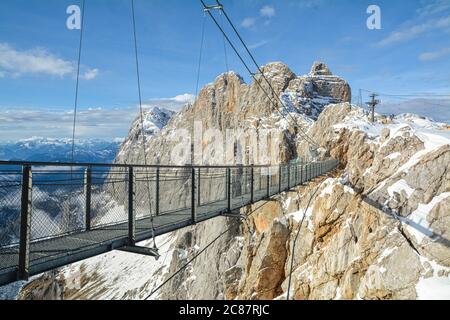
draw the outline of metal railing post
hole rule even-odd
[[[268,199],[270,196],[270,191],[271,175],[271,169],[267,168],[267,195]]]
[[[231,212],[231,168],[227,168],[227,181],[226,185],[227,195],[227,206],[228,212]]]
[[[132,166],[128,167],[128,237],[129,245],[134,245],[136,240],[135,235],[135,212],[134,207],[135,195],[135,191],[134,189],[135,185],[134,171]]]
[[[198,170],[198,174],[197,189],[197,201],[199,207],[201,204],[201,169],[199,166]]]
[[[296,164],[294,168],[295,168],[294,183],[295,186],[299,185],[298,184],[298,164]]]
[[[304,167],[302,162],[301,160],[300,169],[300,184],[303,184],[304,180],[303,182],[303,173]]]
[[[291,186],[290,182],[291,172],[291,166],[292,165],[288,164],[287,169],[287,190],[290,190],[290,186]]]
[[[192,223],[195,224],[196,224],[196,208],[195,189],[196,185],[195,180],[196,180],[195,175],[195,169],[196,168],[192,167],[191,172],[191,213]]]
[[[85,183],[85,227],[86,231],[90,231],[91,229],[91,204],[92,184],[92,171],[91,167],[88,167],[85,171],[84,181]]]
[[[250,203],[254,204],[254,166],[252,165],[250,169],[250,184],[251,192]]]
[[[155,200],[155,208],[156,216],[159,216],[160,212],[160,167],[157,167],[156,172],[156,182],[155,193],[156,191]]]
[[[279,183],[278,181],[279,187],[279,193],[281,193],[282,183],[282,168],[280,163],[279,168]]]
[[[19,257],[19,261],[18,272],[17,276],[18,280],[28,280],[29,276],[29,250],[30,246],[31,224],[32,200],[32,172],[30,166],[25,166],[22,171],[21,210],[20,238]]]

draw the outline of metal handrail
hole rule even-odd
[[[85,172],[79,172],[76,179],[69,179],[75,181],[83,180],[76,186],[84,186],[83,194],[86,196],[84,210],[85,229],[76,232],[90,231],[93,227],[92,222],[92,194],[94,186],[107,184],[107,180],[97,183],[95,175],[96,171],[91,169],[96,167],[113,168],[123,168],[127,178],[117,183],[128,183],[128,197],[124,200],[127,205],[128,216],[125,220],[117,221],[117,225],[128,220],[128,245],[133,245],[136,239],[136,222],[139,218],[136,215],[135,193],[137,189],[135,184],[144,181],[135,168],[156,168],[155,174],[148,180],[156,183],[155,194],[156,216],[168,213],[160,208],[161,195],[159,186],[160,182],[186,180],[188,186],[187,190],[190,194],[190,203],[185,209],[191,209],[191,224],[197,224],[199,215],[198,209],[205,205],[208,201],[200,202],[202,193],[200,187],[204,181],[213,178],[225,179],[224,184],[225,197],[220,200],[225,202],[223,210],[230,212],[235,209],[263,200],[309,181],[337,167],[338,161],[333,159],[328,159],[320,162],[294,163],[275,165],[224,165],[214,166],[188,165],[182,166],[160,165],[142,165],[120,164],[90,163],[56,162],[0,161],[0,166],[22,166],[22,181],[14,181],[17,187],[21,187],[20,212],[19,260],[17,268],[17,279],[28,280],[30,264],[30,243],[47,239],[31,239],[31,225],[33,206],[33,200],[31,194],[33,186],[41,186],[54,185],[55,181],[63,182],[68,180],[59,178],[54,179],[33,181],[34,167],[58,167],[54,170],[59,173],[62,167],[78,167]],[[160,172],[159,168],[165,168],[185,170],[186,174],[178,179]],[[220,169],[227,169],[222,174],[202,172],[203,168]],[[36,169],[38,176],[45,173],[52,174],[53,170]],[[239,189],[240,196],[234,195],[235,183]],[[255,170],[255,168],[270,168],[264,174],[262,170]],[[242,197],[237,204],[230,201]],[[262,196],[260,191],[267,191],[267,195]],[[57,238],[59,236],[49,236],[49,239]],[[73,185],[60,183],[61,186]],[[267,185],[262,186],[263,179]],[[275,180],[270,176],[278,176]],[[106,169],[104,175],[109,174]],[[77,177],[82,173],[84,177]],[[238,169],[235,173],[232,169]],[[170,177],[166,181],[165,177]],[[0,189],[5,188],[0,185]]]

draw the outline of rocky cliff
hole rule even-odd
[[[231,224],[237,224],[235,233],[222,240],[192,265],[189,273],[174,279],[163,290],[165,298],[171,298],[285,299],[291,273],[291,299],[391,299],[450,298],[450,250],[449,241],[450,219],[448,215],[450,202],[449,158],[450,136],[448,126],[412,115],[405,115],[391,119],[379,116],[374,124],[369,122],[364,111],[349,104],[329,105],[308,132],[318,141],[330,149],[331,155],[342,161],[340,171],[277,197],[277,201],[248,208],[247,213],[253,212],[247,223],[232,221],[210,221],[200,228],[193,229],[188,237],[179,237],[174,248],[192,248],[189,244],[205,245],[205,239],[211,239],[210,229],[219,233]],[[180,266],[180,261],[172,260],[171,270],[175,271]]]
[[[411,115],[404,115],[392,119],[378,116],[376,123],[370,123],[364,111],[349,104],[351,90],[345,81],[333,75],[324,63],[315,63],[309,75],[298,77],[282,63],[272,63],[262,68],[264,73],[293,116],[318,143],[329,150],[330,154],[342,163],[339,171],[280,195],[271,201],[258,203],[242,211],[250,217],[244,221],[233,218],[219,218],[179,231],[160,239],[162,259],[156,263],[150,258],[114,252],[66,267],[54,274],[43,276],[27,285],[20,294],[23,299],[32,297],[141,299],[145,297],[221,233],[228,231],[192,263],[153,295],[153,299],[285,299],[291,278],[289,298],[302,299],[411,299],[433,297],[450,297],[449,209],[450,203],[450,135],[448,126]],[[147,140],[148,162],[170,163],[170,152],[174,145],[171,134],[177,127],[192,130],[192,121],[201,119],[203,128],[217,128],[222,131],[228,128],[273,128],[281,138],[282,142],[276,156],[284,161],[309,153],[310,149],[291,122],[282,117],[276,106],[270,103],[256,83],[245,84],[237,74],[231,72],[220,76],[212,83],[204,87],[193,105],[187,106],[153,137]],[[130,134],[116,161],[131,163],[143,163],[143,153],[134,148],[143,144],[139,135]],[[257,75],[262,87],[269,86]],[[170,196],[177,199],[178,189]],[[73,282],[78,284],[75,291]]]

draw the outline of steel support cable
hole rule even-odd
[[[204,12],[202,24],[201,39],[199,55],[197,72],[196,87],[196,91],[195,98],[197,98],[199,89],[199,84],[200,78],[201,68],[203,53],[204,42],[205,34],[206,14],[205,12]]]
[[[224,36],[223,39],[223,43],[224,55],[226,71],[228,73],[230,71],[228,62],[228,58],[226,44],[226,40]],[[224,28],[223,22],[222,11],[219,11],[220,15],[220,20],[222,28]]]
[[[283,101],[277,95],[271,83],[266,77],[262,71],[261,67],[259,65],[240,34],[234,25],[224,9],[223,5],[217,0],[216,1],[220,7],[222,12],[232,28],[242,44],[255,65],[259,72],[266,82],[270,88],[274,97],[280,102],[282,107],[287,111]],[[306,136],[310,143],[317,146],[317,144],[300,126],[297,122],[288,111],[287,113],[294,122],[295,126],[297,126],[300,130]]]
[[[210,242],[200,251],[195,255],[176,271],[168,278],[157,287],[153,290],[152,290],[150,294],[144,298],[144,300],[148,300],[152,295],[158,291],[182,271],[186,268],[219,239],[230,231],[234,227],[229,227],[229,228],[222,232]],[[258,210],[265,206],[265,205],[269,203],[268,200],[261,205],[251,211],[245,218],[245,220],[246,220],[251,216]]]
[[[255,82],[263,92],[269,100],[276,108],[275,108],[280,115],[288,121],[285,115],[277,108],[277,104],[273,102],[273,99],[262,86],[240,54],[235,46],[228,37],[223,29],[218,22],[214,17],[208,9],[207,11],[209,15],[221,32],[229,44],[240,60],[243,64],[245,68],[253,79],[255,80]],[[306,133],[296,122],[292,116],[287,112],[288,115],[294,120],[294,124],[302,133],[306,137],[304,137],[311,145],[318,146]],[[207,7],[203,0],[199,0],[206,10]],[[283,102],[281,107],[287,111]]]
[[[143,113],[142,100],[141,90],[140,73],[138,51],[136,25],[135,11],[134,0],[131,0],[132,19],[133,31],[134,42],[135,60],[136,67],[137,85],[139,101],[139,108],[141,129],[143,144],[142,144],[144,160],[144,165],[147,166],[146,141]],[[151,191],[149,179],[147,177],[147,186],[149,206],[150,219],[151,223],[152,235],[154,246],[156,248],[155,232],[154,223],[154,218],[151,209]],[[148,176],[148,169],[146,166],[146,173]]]
[[[71,156],[72,162],[74,162],[75,144],[76,125],[77,117],[78,101],[80,73],[81,60],[82,50],[83,37],[84,27],[85,5],[85,0],[82,1],[81,18],[81,24],[78,53],[77,69],[76,82],[75,94],[74,107],[73,126],[72,131],[72,145]]]
[[[304,211],[304,213],[298,228],[297,231],[296,236],[294,240],[292,248],[290,268],[288,280],[288,286],[286,296],[286,300],[289,300],[292,279],[293,267],[294,259],[296,244],[298,240],[299,235],[308,210],[312,200],[314,198],[321,186],[325,181],[324,179],[317,187],[313,193],[310,197],[307,205]]]
[[[158,291],[182,271],[186,268],[211,246],[218,240],[232,229],[234,227],[230,227],[221,233],[215,238],[210,242],[199,252],[187,262],[182,266],[167,279],[158,286],[158,287],[151,291],[151,293],[143,300],[148,300],[152,295]],[[267,201],[262,204],[256,208],[251,211],[243,220],[243,222],[247,224],[248,227],[247,221],[249,217],[253,215],[256,211],[260,209],[270,202],[268,201]],[[315,192],[317,193],[318,188]]]

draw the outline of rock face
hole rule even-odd
[[[168,281],[152,298],[175,299],[285,299],[290,286],[289,299],[405,299],[430,298],[433,292],[441,292],[439,298],[450,298],[450,248],[449,241],[450,175],[449,171],[450,133],[445,125],[410,115],[390,119],[379,116],[374,124],[368,122],[366,112],[347,103],[327,104],[349,101],[351,93],[347,83],[332,75],[327,66],[316,62],[308,76],[297,77],[282,63],[272,63],[263,68],[264,73],[294,116],[308,130],[308,134],[342,164],[338,171],[275,197],[272,201],[258,203],[241,210],[249,217],[245,221],[229,218],[218,218],[171,234],[170,248],[165,255],[167,264],[138,286],[124,295],[113,295],[97,280],[113,277],[120,284],[120,275],[125,265],[105,277],[83,273],[83,292],[89,292],[89,297],[143,298],[164,279]],[[255,83],[245,84],[236,73],[228,73],[220,76],[202,90],[195,104],[182,110],[155,136],[148,141],[149,162],[170,163],[168,153],[173,145],[169,134],[176,128],[192,128],[193,119],[203,119],[202,128],[273,128],[284,138],[279,150],[282,161],[310,153],[309,145],[296,135],[296,130],[283,118]],[[131,134],[117,161],[143,163],[142,153],[131,151],[142,142]],[[223,234],[184,270],[172,278],[169,277],[220,234]],[[53,294],[67,298],[77,298],[58,287]],[[174,189],[172,198],[184,201],[179,190]],[[209,185],[210,189],[222,191],[220,186]],[[263,78],[260,85],[269,87]],[[33,294],[26,290],[24,296],[29,297]],[[135,258],[128,257],[130,265]],[[40,283],[49,284],[47,278]],[[40,288],[38,294],[46,291]]]
[[[180,142],[174,139],[172,132],[177,129],[186,128],[188,137],[195,121],[201,121],[201,130],[217,129],[223,132],[227,129],[240,130],[246,131],[250,129],[273,129],[281,140],[286,140],[277,153],[270,155],[270,159],[279,159],[285,161],[295,157],[295,148],[290,142],[294,139],[290,138],[294,130],[292,123],[284,118],[289,113],[304,129],[310,126],[312,120],[316,118],[327,104],[331,102],[349,102],[351,98],[351,91],[349,85],[337,76],[316,74],[304,76],[297,76],[284,64],[280,62],[274,62],[262,67],[264,77],[260,74],[255,75],[258,83],[245,84],[238,74],[230,72],[218,76],[213,83],[207,85],[201,90],[197,99],[193,105],[188,105],[169,121],[167,125],[156,135],[147,142],[148,153],[147,158],[148,163],[158,163],[173,164],[170,156],[175,144]],[[139,134],[139,123],[135,122],[127,140],[122,146],[116,161],[130,163],[143,163],[143,152],[131,149],[142,145],[142,138]],[[288,109],[281,109],[277,97],[272,97],[270,87],[284,102]],[[205,147],[212,142],[202,141]],[[243,159],[242,163],[249,163],[249,159]],[[226,159],[222,159],[221,164],[228,163]],[[270,98],[265,95],[264,91],[269,93]],[[321,64],[323,68],[328,69],[325,65]],[[281,110],[284,117],[279,114]]]

